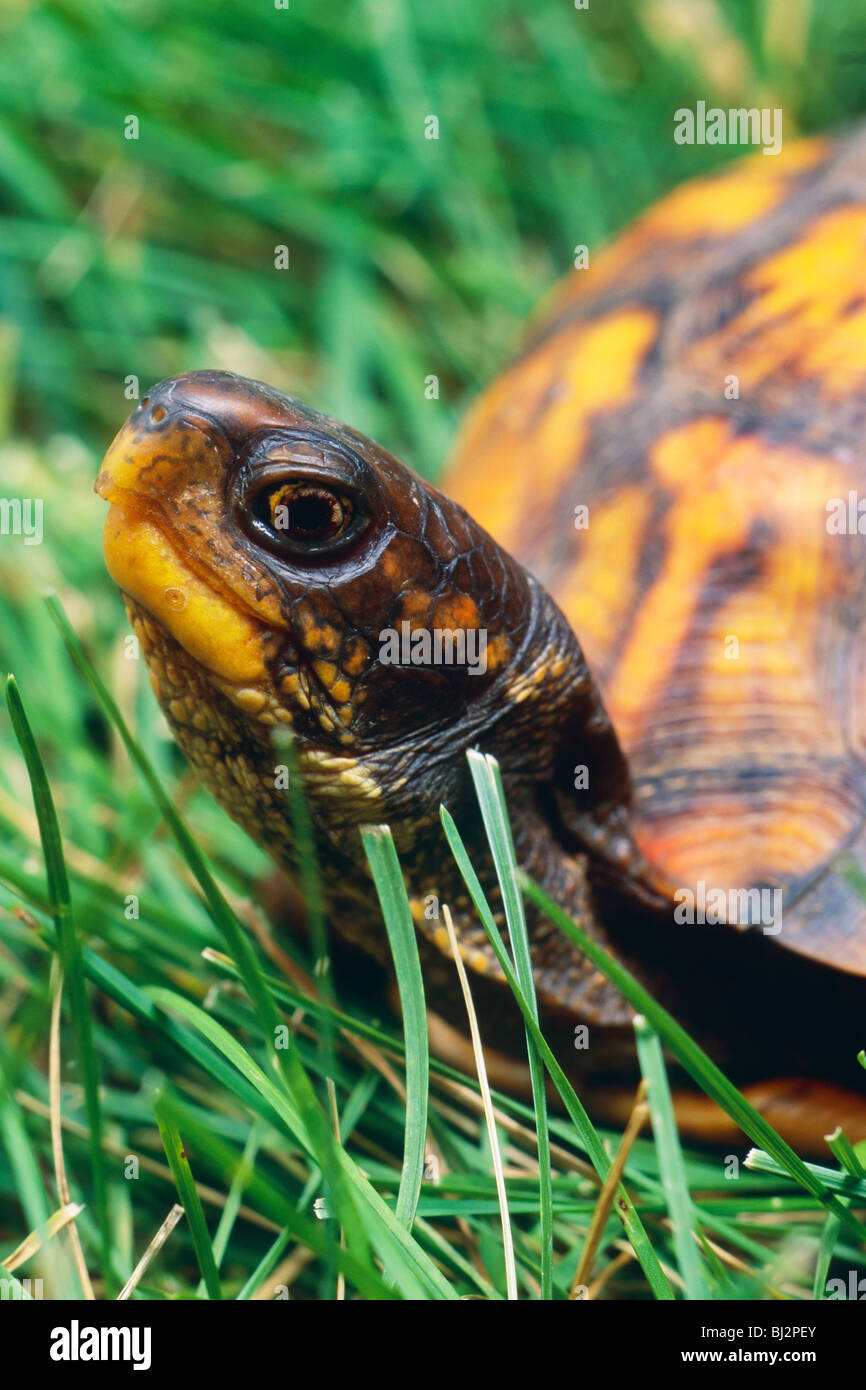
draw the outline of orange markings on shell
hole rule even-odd
[[[609,245],[591,253],[590,270],[577,270],[564,279],[543,304],[540,318],[554,317],[571,303],[613,286],[623,275],[639,277],[641,265],[651,251],[669,246],[673,255],[684,243],[723,240],[751,226],[780,206],[795,179],[818,163],[827,150],[827,142],[816,138],[785,145],[779,155],[769,158],[760,153],[735,162],[728,171],[689,181],[672,191]]]
[[[806,225],[793,243],[758,261],[743,277],[743,285],[753,295],[747,307],[719,332],[700,341],[684,362],[702,373],[717,371],[718,362],[727,362],[739,378],[742,393],[771,378],[817,382],[824,396],[841,399],[866,382],[866,287],[866,206],[855,204],[823,212]]]
[[[586,530],[575,530],[576,550],[574,561],[564,576],[556,597],[574,630],[578,634],[590,664],[599,677],[609,668],[617,639],[639,596],[638,566],[651,510],[651,494],[644,486],[625,487],[593,504],[590,524]]]
[[[705,884],[706,891],[756,884],[785,884],[796,880],[824,862],[850,832],[852,807],[840,800],[834,788],[811,787],[793,775],[776,788],[748,801],[740,794],[717,796],[705,795],[676,813],[664,814],[664,803],[657,800],[651,817],[640,820],[637,841],[652,866],[656,866],[658,886]]]
[[[733,438],[729,423],[719,420],[699,420],[663,435],[651,452],[651,466],[662,484],[672,490],[669,508],[662,524],[666,555],[660,574],[643,600],[605,694],[609,712],[627,748],[633,747],[688,676],[688,698],[743,712],[757,697],[775,711],[778,723],[796,719],[798,738],[804,716],[814,716],[821,705],[815,666],[815,621],[820,618],[820,603],[834,587],[834,551],[824,525],[826,499],[842,486],[844,474],[833,462],[752,437]],[[759,570],[750,580],[736,586],[720,572],[714,594],[705,591],[715,564],[744,550]],[[736,637],[739,649],[735,658],[725,656],[727,638]],[[754,539],[763,527],[766,542]],[[836,563],[844,563],[837,546]]]
[[[639,371],[656,335],[658,315],[642,305],[614,311],[585,327],[553,336],[499,379],[482,399],[470,419],[459,444],[459,463],[442,484],[501,544],[519,554],[523,534],[537,516],[544,523],[562,485],[578,466],[593,418],[626,402],[635,388]]]

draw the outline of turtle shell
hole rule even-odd
[[[445,489],[542,581],[566,614],[581,642],[629,761],[633,784],[633,828],[653,889],[755,903],[754,889],[780,890],[781,914],[768,934],[781,945],[848,971],[866,975],[866,828],[866,155],[866,132],[832,141],[802,141],[773,158],[759,154],[671,194],[555,291],[521,356],[480,399],[462,434]],[[726,919],[745,928],[756,916],[733,908]]]

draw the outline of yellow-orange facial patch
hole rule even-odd
[[[199,661],[219,679],[233,685],[248,686],[267,679],[262,642],[268,629],[197,576],[153,519],[133,500],[111,503],[104,528],[104,551],[108,570],[118,587],[148,611],[192,657]]]

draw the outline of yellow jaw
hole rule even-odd
[[[138,603],[194,658],[219,679],[233,685],[247,686],[268,679],[262,651],[263,625],[224,597],[217,589],[201,580],[147,509],[133,494],[124,495],[101,478],[100,492],[111,500],[103,535],[105,561],[111,577],[121,590]]]

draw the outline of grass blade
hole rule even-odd
[[[390,830],[387,826],[362,827],[361,836],[381,906],[392,954],[399,993],[406,1046],[406,1121],[402,1170],[396,1205],[396,1217],[411,1231],[420,1194],[425,1162],[429,1081],[429,1050],[424,989],[416,936],[406,889]]]
[[[493,757],[470,750],[467,756],[501,892],[518,981],[537,1024],[538,1012],[528,935],[522,898],[516,879],[517,860],[505,804],[504,791],[498,764]],[[551,1182],[550,1143],[543,1064],[531,1034],[527,1029],[527,1045],[538,1149],[541,1246],[541,1299],[552,1299],[553,1281],[553,1204]]]
[[[803,1164],[808,1170],[813,1181],[832,1192],[837,1192],[843,1196],[866,1202],[866,1179],[813,1163]],[[750,1171],[767,1173],[776,1176],[789,1176],[786,1167],[768,1152],[757,1149],[751,1149],[745,1158],[745,1165]]]
[[[467,974],[460,952],[448,906],[443,904],[443,915],[451,949],[466,1007],[476,1065],[484,1106],[484,1112],[501,1221],[507,1296],[509,1301],[516,1301],[518,1297],[513,1234],[511,1226],[501,1153],[484,1057],[483,1046]]]
[[[610,1169],[611,1161],[583,1106],[543,1036],[522,991],[495,921],[456,825],[446,808],[440,807],[440,817],[453,855],[505,976],[550,1076],[577,1131],[581,1143],[600,1178],[604,1181]],[[615,1208],[655,1297],[670,1301],[674,1296],[638,1214],[625,1187],[619,1186]]]
[[[180,1219],[185,1213],[181,1204],[175,1203],[152,1238],[147,1247],[118,1296],[117,1302],[127,1301],[140,1282],[143,1276],[171,1234]],[[206,1290],[202,1281],[198,1293],[200,1298]]]
[[[823,1298],[826,1292],[830,1264],[841,1230],[841,1224],[838,1217],[833,1213],[829,1213],[825,1220],[820,1239],[813,1283],[813,1298],[819,1300]],[[840,1126],[834,1133],[826,1137],[828,1145],[839,1162],[841,1171],[861,1180],[866,1175],[860,1158]],[[841,1199],[847,1207],[852,1204],[853,1198]]]
[[[581,1289],[588,1291],[587,1282],[591,1275],[597,1251],[619,1187],[629,1155],[649,1115],[649,1109],[645,1100],[646,1083],[642,1082],[637,1092],[631,1115],[618,1147],[607,1177],[602,1185],[578,1265],[569,1290],[569,1297],[574,1300],[580,1296]]]
[[[154,1111],[163,1145],[181,1202],[186,1213],[197,1261],[209,1299],[221,1300],[222,1292],[214,1253],[204,1214],[180,1133],[174,1121],[170,1105],[164,1093],[155,1100]]]
[[[240,1164],[231,1184],[212,1244],[217,1267],[221,1266],[250,1175],[254,1168],[256,1154],[262,1142],[264,1127],[261,1120],[257,1120],[251,1128],[242,1154]],[[199,1296],[204,1290],[200,1285]]]
[[[330,1258],[329,1246],[334,1247],[333,1261],[363,1297],[370,1300],[387,1301],[394,1299],[394,1291],[385,1284],[377,1272],[346,1249],[340,1249],[328,1233],[326,1223],[297,1209],[273,1181],[253,1169],[246,1187],[246,1196],[256,1209],[324,1259]],[[242,1163],[242,1155],[186,1108],[182,1108],[174,1098],[165,1097],[166,1108],[171,1107],[171,1114],[178,1129],[182,1126],[183,1132],[228,1185],[234,1180]]]
[[[249,1301],[276,1267],[277,1263],[293,1238],[293,1232],[287,1228],[280,1233],[236,1296],[236,1301]]]
[[[114,1285],[111,1269],[111,1243],[101,1143],[102,1125],[98,1073],[80,944],[73,917],[68,878],[57,816],[45,768],[13,676],[9,676],[6,685],[6,700],[12,725],[27,768],[44,856],[51,913],[55,924],[63,976],[67,983],[90,1135],[90,1159],[93,1202],[100,1234],[102,1271],[107,1291],[113,1291]]]
[[[338,1147],[335,1151],[337,1162],[345,1179],[364,1204],[368,1236],[388,1268],[399,1271],[399,1289],[405,1298],[456,1298],[447,1282],[344,1150]],[[270,1104],[289,1131],[313,1158],[317,1160],[315,1137],[306,1126],[305,1116],[261,1069],[222,1025],[194,1004],[171,991],[154,987],[148,991],[154,1001],[178,1013],[206,1036],[241,1072]]]
[[[774,1158],[782,1171],[839,1216],[845,1226],[861,1240],[866,1238],[866,1226],[849,1212],[817,1176],[813,1165],[806,1164],[747,1100],[667,1011],[660,1006],[628,971],[596,943],[529,878],[522,876],[525,892],[622,993],[638,1013],[646,1017],[663,1042],[706,1094],[714,1100],[752,1140]]]
[[[664,1192],[672,1226],[672,1238],[687,1299],[706,1301],[710,1296],[698,1249],[693,1239],[693,1233],[697,1227],[696,1215],[691,1199],[673,1109],[672,1100],[659,1039],[641,1015],[634,1019],[638,1058],[642,1074],[647,1083],[647,1096]]]

